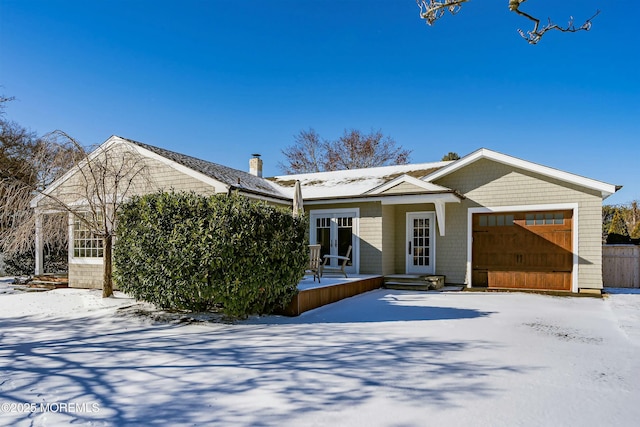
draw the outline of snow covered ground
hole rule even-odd
[[[50,425],[301,426],[635,426],[640,418],[640,294],[619,291],[604,299],[557,297],[517,293],[419,293],[377,290],[291,318],[267,316],[232,324],[212,323],[162,323],[133,315],[132,300],[121,294],[103,301],[99,291],[64,289],[37,293],[0,293],[0,426]]]

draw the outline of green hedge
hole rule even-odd
[[[33,275],[35,270],[35,246],[30,249],[25,251],[9,253],[4,254],[4,264],[5,273],[12,276],[29,275]],[[45,245],[43,249],[44,260],[44,271],[52,273],[66,273],[68,270],[68,253],[66,245],[54,245],[56,246]]]
[[[289,209],[278,208],[234,194],[205,197],[190,193],[172,193],[153,194],[135,198],[123,207],[118,217],[117,240],[114,250],[114,280],[120,289],[137,299],[152,303],[164,309],[178,309],[204,311],[219,307],[227,316],[242,317],[252,314],[269,313],[287,304],[297,292],[297,284],[302,277],[308,261],[307,222],[303,217],[294,218]]]

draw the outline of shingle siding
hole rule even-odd
[[[389,205],[382,205],[382,269],[381,273],[386,275],[395,273],[395,264],[396,244],[394,228],[397,221],[395,206]]]
[[[466,261],[467,252],[466,215],[467,210],[464,203],[447,203],[445,209],[445,236],[441,236],[437,232],[436,243],[436,275],[445,275],[445,282],[450,283],[461,284],[465,282]]]
[[[394,254],[393,263],[393,271],[390,273],[399,274],[404,274],[406,270],[407,243],[406,222],[407,213],[412,212],[434,212],[436,207],[431,203],[424,204],[396,205],[392,207],[394,208],[395,221],[393,225],[394,242],[396,250]],[[438,255],[439,237],[437,234],[437,228],[434,224],[435,241],[436,247],[436,269],[438,264]]]
[[[69,286],[75,288],[90,288],[101,289],[103,284],[103,264],[80,264],[70,263],[68,272]]]
[[[482,159],[462,169],[442,178],[435,183],[460,191],[467,198],[458,206],[447,203],[446,210],[447,223],[446,239],[440,239],[438,246],[438,271],[447,276],[447,281],[464,283],[466,267],[467,215],[469,207],[491,207],[578,203],[578,249],[579,261],[578,288],[602,288],[601,255],[601,212],[602,200],[599,192],[587,189],[551,178],[488,160]]]
[[[403,182],[383,192],[382,194],[387,195],[399,194],[414,193],[426,192],[426,190],[413,184],[407,182]]]
[[[365,274],[381,274],[383,267],[383,260],[382,251],[383,247],[382,228],[382,205],[378,202],[368,202],[355,204],[348,203],[342,204],[333,204],[305,206],[307,212],[315,210],[323,210],[359,208],[360,212],[359,226],[360,273]]]
[[[172,190],[179,191],[192,191],[199,194],[210,195],[216,193],[216,188],[195,178],[187,175],[159,161],[152,159],[145,159],[147,169],[145,179],[130,191],[129,196],[145,194],[159,190],[166,191]],[[72,262],[68,265],[69,287],[88,288],[102,288],[103,279],[102,274],[103,268],[102,264],[80,264]],[[79,190],[82,176],[78,173],[71,177],[68,182],[57,188],[53,194],[68,202],[72,202],[79,199]],[[219,191],[225,191],[225,187],[221,186]]]
[[[152,187],[152,191],[167,191],[171,190],[180,191],[192,191],[199,194],[208,195],[226,191],[221,183],[220,188],[216,188],[207,183],[185,174],[169,166],[158,161],[149,159],[149,166],[150,174],[149,178]],[[148,193],[149,191],[144,192]]]
[[[360,221],[359,225],[360,243],[360,273],[365,274],[381,274],[383,268],[382,257],[383,244],[382,233],[382,207],[380,203],[365,203],[360,205]]]

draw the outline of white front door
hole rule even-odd
[[[408,212],[406,219],[406,245],[405,249],[406,253],[406,274],[420,274],[422,275],[435,273],[435,235],[434,231],[435,221],[435,212]]]
[[[310,243],[321,244],[321,257],[326,254],[335,255],[346,256],[350,245],[352,248],[346,272],[358,273],[358,243],[357,238],[358,218],[359,212],[356,210],[339,210],[321,210],[311,211],[310,216],[311,221],[310,238]],[[331,266],[337,266],[338,259],[331,259]]]

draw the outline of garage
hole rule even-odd
[[[472,272],[472,286],[477,287],[571,291],[573,261],[572,238],[573,230],[573,210],[559,210],[553,211],[509,212],[491,213],[477,213],[473,215]]]

